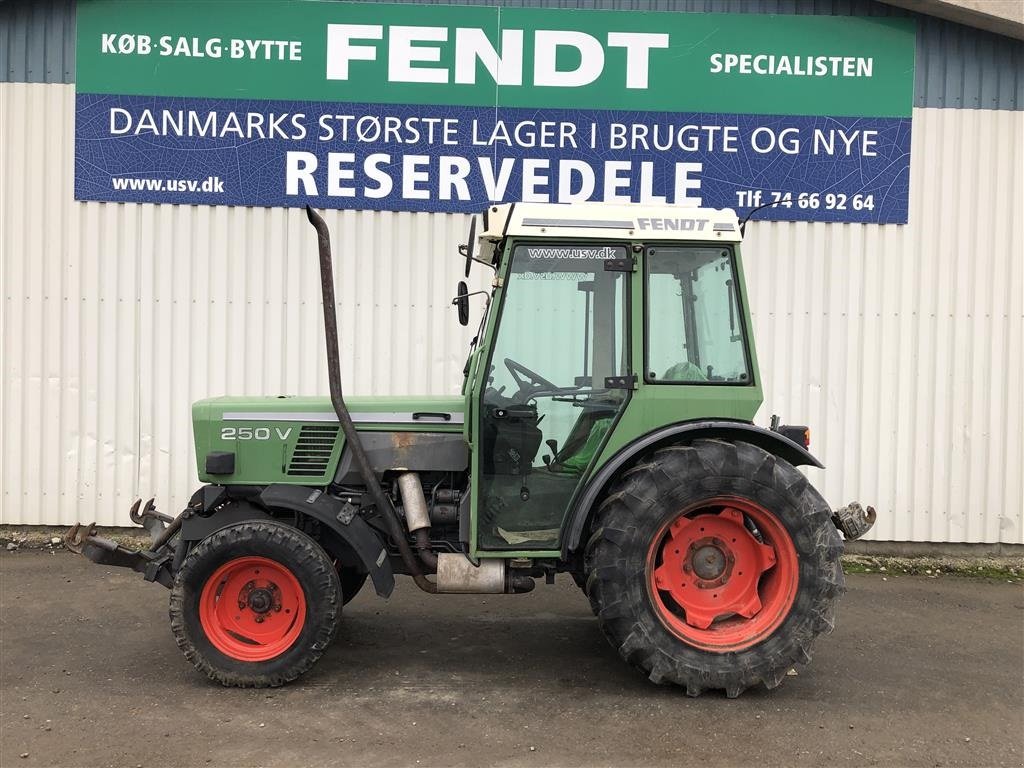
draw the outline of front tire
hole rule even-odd
[[[769,689],[778,686],[794,663],[808,663],[813,638],[833,628],[836,603],[845,586],[840,561],[842,544],[826,503],[802,474],[786,462],[750,444],[699,439],[690,446],[667,447],[624,473],[597,511],[586,556],[587,591],[604,633],[625,660],[657,683],[676,683],[693,696],[710,689],[724,689],[730,698],[761,682]]]
[[[177,573],[170,597],[171,629],[178,647],[197,669],[222,685],[236,687],[275,687],[294,680],[312,667],[337,633],[341,612],[341,585],[332,561],[313,539],[291,526],[269,520],[233,524],[210,535],[193,548]]]

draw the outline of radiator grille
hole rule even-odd
[[[286,473],[291,476],[322,476],[327,470],[339,431],[339,425],[323,424],[310,424],[302,426]]]

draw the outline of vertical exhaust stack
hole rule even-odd
[[[419,563],[411,550],[392,503],[382,489],[373,471],[344,401],[341,382],[339,345],[333,274],[333,266],[329,230],[323,218],[307,205],[306,210],[307,218],[317,232],[329,383],[331,401],[346,441],[352,452],[354,462],[374,503],[386,521],[391,535],[399,549],[403,561],[418,586],[426,592],[436,593],[437,586],[424,576]]]
[[[429,539],[430,520],[420,478],[415,472],[404,472],[398,479],[409,530],[416,539],[419,558],[412,552],[395,508],[376,478],[343,398],[332,260],[329,231],[325,221],[308,205],[306,211],[308,219],[317,232],[329,383],[332,404],[357,468],[375,505],[386,521],[389,532],[399,549],[403,562],[419,587],[428,593],[521,593],[531,591],[535,584],[530,576],[508,574],[505,559],[493,559],[474,565],[463,554],[445,553],[438,555],[431,550]],[[438,582],[431,581],[424,575],[420,560],[432,571],[436,571]]]

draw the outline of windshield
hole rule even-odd
[[[623,336],[626,283],[626,273],[605,271],[605,260],[627,258],[627,247],[571,244],[545,245],[519,245],[515,250],[494,354],[491,386],[507,397],[522,399],[542,390],[604,390],[605,377],[622,376],[628,366]],[[516,368],[503,364],[506,357],[528,370],[543,373],[541,385],[524,387],[524,377]]]
[[[747,384],[751,383],[742,318],[737,297],[734,261],[730,250],[708,246],[659,247],[647,249],[647,382]]]

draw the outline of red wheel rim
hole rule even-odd
[[[233,559],[219,567],[204,585],[199,604],[200,622],[207,637],[218,651],[236,660],[251,662],[268,661],[287,651],[295,642],[304,627],[306,602],[302,587],[290,569],[271,559],[252,556]]]
[[[748,648],[771,635],[786,618],[795,599],[799,578],[799,560],[790,535],[775,515],[753,501],[732,497],[719,497],[689,508],[667,523],[652,540],[647,559],[648,588],[656,613],[664,625],[679,638],[697,648],[724,653]],[[749,522],[759,532],[759,539],[748,526]]]

